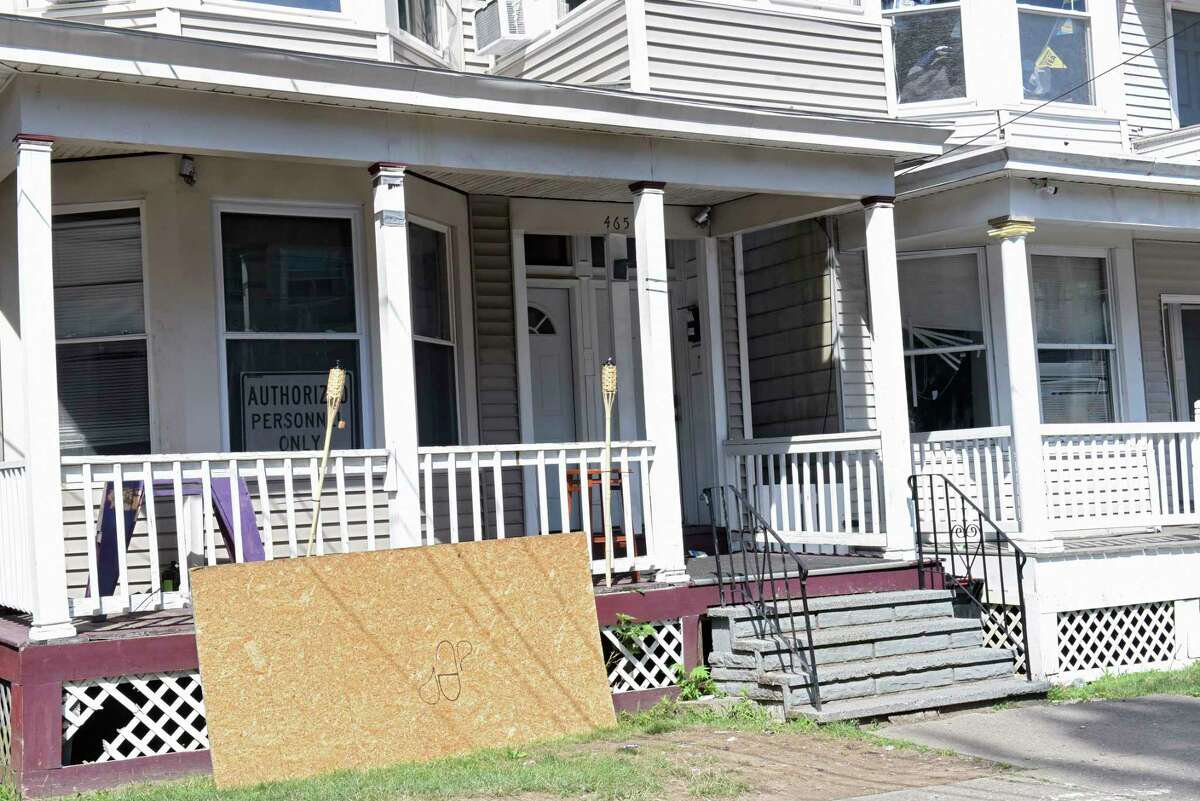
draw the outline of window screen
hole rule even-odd
[[[410,271],[412,286],[415,367],[419,391],[417,395],[419,444],[423,446],[441,446],[458,444],[457,355],[452,314],[447,237],[445,232],[411,222],[408,227]]]

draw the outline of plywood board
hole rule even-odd
[[[614,714],[601,652],[586,539],[583,535],[565,534],[203,568],[192,574],[198,650],[217,785],[227,787],[426,759],[484,747],[503,747],[614,724]]]

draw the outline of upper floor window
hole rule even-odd
[[[399,23],[401,28],[436,49],[440,47],[439,39],[437,5],[436,0],[397,0]]]
[[[1019,0],[1019,20],[1021,71],[1024,98],[1028,100],[1061,102],[1089,105],[1093,102],[1091,83],[1090,23],[1087,13],[1087,0]]]
[[[897,98],[899,103],[909,103],[966,97],[966,88],[962,36],[962,18],[959,0],[883,0],[883,10],[891,16],[893,23],[893,40]]]

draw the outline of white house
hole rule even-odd
[[[734,484],[785,541],[854,563],[824,576],[829,593],[905,589],[948,572],[974,591],[989,643],[1019,651],[1028,676],[1058,679],[1190,660],[1200,649],[1200,593],[1186,580],[1200,558],[1200,424],[1192,422],[1200,283],[1187,269],[1200,227],[1188,48],[1197,14],[1164,0],[791,0],[605,0],[524,5],[523,30],[510,24],[510,5],[366,0],[152,0],[39,3],[16,0],[0,23],[0,185],[0,600],[0,711],[16,709],[4,758],[31,794],[203,767],[202,701],[186,614],[189,566],[306,553],[328,368],[339,362],[350,373],[317,554],[576,530],[598,535],[601,485],[613,490],[617,572],[679,597],[658,641],[686,665],[702,657],[699,617],[716,602],[687,571],[689,553],[711,552],[703,489]],[[94,766],[63,759],[103,703],[139,681],[176,682],[190,716],[153,744],[121,728]],[[604,482],[599,369],[611,357],[619,373],[613,456],[617,479]],[[1007,564],[1001,584],[940,549],[954,537]],[[618,610],[650,593],[597,596],[602,626]],[[956,489],[925,497],[911,476],[946,476]],[[122,627],[144,629],[138,648],[113,646]],[[619,689],[660,692],[670,672]],[[70,648],[75,668],[45,668]]]

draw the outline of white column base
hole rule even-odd
[[[29,641],[36,642],[41,642],[72,637],[76,634],[76,628],[71,622],[64,622],[62,623],[35,625],[30,629],[28,636]]]
[[[655,575],[655,581],[659,583],[678,584],[685,584],[690,581],[690,577],[685,568],[669,568],[658,570]]]

